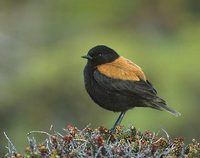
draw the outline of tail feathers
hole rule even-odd
[[[164,100],[160,98],[155,98],[157,99],[153,100],[151,104],[152,104],[153,108],[155,108],[159,110],[164,110],[172,114],[177,117],[181,115],[181,113],[177,112],[168,106]]]

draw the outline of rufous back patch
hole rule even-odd
[[[129,60],[121,56],[122,57],[120,57],[114,61],[113,62],[100,65],[97,66],[97,70],[103,74],[109,77],[117,79],[126,80],[130,80],[137,81],[142,80],[146,81],[146,78],[144,73],[140,67]]]

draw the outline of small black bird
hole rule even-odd
[[[176,116],[179,116],[180,114],[169,107],[164,100],[157,96],[157,91],[153,87],[151,83],[147,80],[145,75],[141,68],[129,60],[123,57],[118,55],[115,50],[103,45],[99,45],[89,50],[87,55],[82,57],[88,60],[84,70],[84,77],[85,87],[88,93],[95,103],[108,110],[116,112],[121,112],[116,122],[111,130],[114,132],[116,126],[120,124],[127,110],[136,107],[150,107],[159,110],[165,110],[171,113]]]

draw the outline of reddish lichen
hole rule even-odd
[[[13,158],[17,158],[30,157],[35,158],[46,157],[53,158],[58,156],[63,158],[80,157],[144,157],[186,157],[191,158],[196,157],[200,157],[200,144],[194,139],[191,144],[185,145],[183,137],[179,137],[174,139],[169,139],[168,134],[166,139],[165,136],[160,136],[154,132],[148,131],[143,132],[139,131],[134,127],[125,128],[122,126],[117,126],[115,134],[108,129],[102,126],[96,129],[93,129],[89,127],[84,128],[83,130],[79,130],[78,128],[71,125],[68,125],[64,130],[62,134],[55,132],[53,134],[49,134],[45,132],[39,132],[47,135],[47,139],[40,144],[37,144],[34,137],[29,139],[29,146],[25,149],[25,153],[23,155],[15,152],[10,149],[6,157]]]

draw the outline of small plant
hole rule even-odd
[[[41,131],[33,131],[28,134],[28,141],[29,143],[25,150],[24,154],[18,153],[14,146],[6,134],[5,135],[8,141],[8,152],[6,155],[7,158],[61,158],[92,157],[97,158],[105,157],[120,158],[125,157],[142,158],[147,157],[158,158],[162,157],[164,158],[181,157],[196,158],[200,157],[200,144],[196,140],[192,140],[192,144],[185,145],[182,137],[171,139],[165,130],[163,130],[166,135],[165,137],[159,136],[157,133],[149,131],[141,132],[132,126],[128,128],[121,126],[117,126],[116,131],[114,134],[110,132],[110,130],[104,127],[100,127],[96,129],[89,128],[89,126],[81,130],[71,125],[69,125],[64,129],[62,134],[51,129],[49,133]],[[43,134],[47,136],[45,140],[41,143],[37,143],[37,142],[34,136],[36,133]]]

